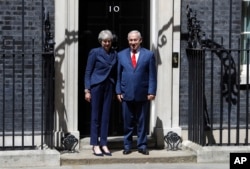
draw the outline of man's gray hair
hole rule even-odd
[[[135,33],[138,34],[139,38],[142,38],[141,33],[137,30],[133,30],[128,33],[128,38],[131,33]]]

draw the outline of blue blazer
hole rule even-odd
[[[118,53],[117,79],[116,89],[116,93],[118,94],[122,94],[123,96],[123,100],[128,101],[146,101],[147,99],[147,95],[149,94],[156,95],[157,83],[156,63],[155,60],[154,53],[149,50],[145,48],[140,48],[139,59],[138,57],[136,68],[133,68],[131,60],[130,48],[126,48]]]
[[[109,57],[105,50],[101,47],[100,47],[92,49],[89,53],[85,73],[85,79],[84,77],[85,83],[85,89],[90,89],[91,87],[92,86],[100,83],[108,79],[113,83],[115,83],[116,76],[117,56],[117,52],[113,50],[110,52]]]

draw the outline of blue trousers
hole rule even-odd
[[[133,139],[133,132],[135,128],[136,125],[137,127],[137,148],[139,149],[143,149],[147,148],[147,124],[146,124],[148,120],[148,107],[149,103],[148,101],[142,102],[137,102],[123,101],[122,104],[123,115],[124,127],[124,149],[127,150],[131,149],[131,147]]]
[[[90,141],[90,145],[101,145],[99,146],[107,145],[107,141],[109,124],[110,115],[112,99],[113,97],[113,83],[110,82],[112,81],[107,80],[91,88],[91,114]]]

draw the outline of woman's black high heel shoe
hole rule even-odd
[[[93,153],[95,156],[103,156],[103,153],[96,153],[94,147],[95,146],[92,147]]]
[[[104,155],[108,156],[112,156],[112,153],[111,152],[107,152],[103,150],[103,147],[101,147],[101,150]]]

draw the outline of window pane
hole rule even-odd
[[[243,0],[242,3],[242,22],[241,39],[241,48],[244,49],[248,49],[250,46],[250,0]],[[241,61],[242,64],[246,64],[246,52],[242,52]]]

